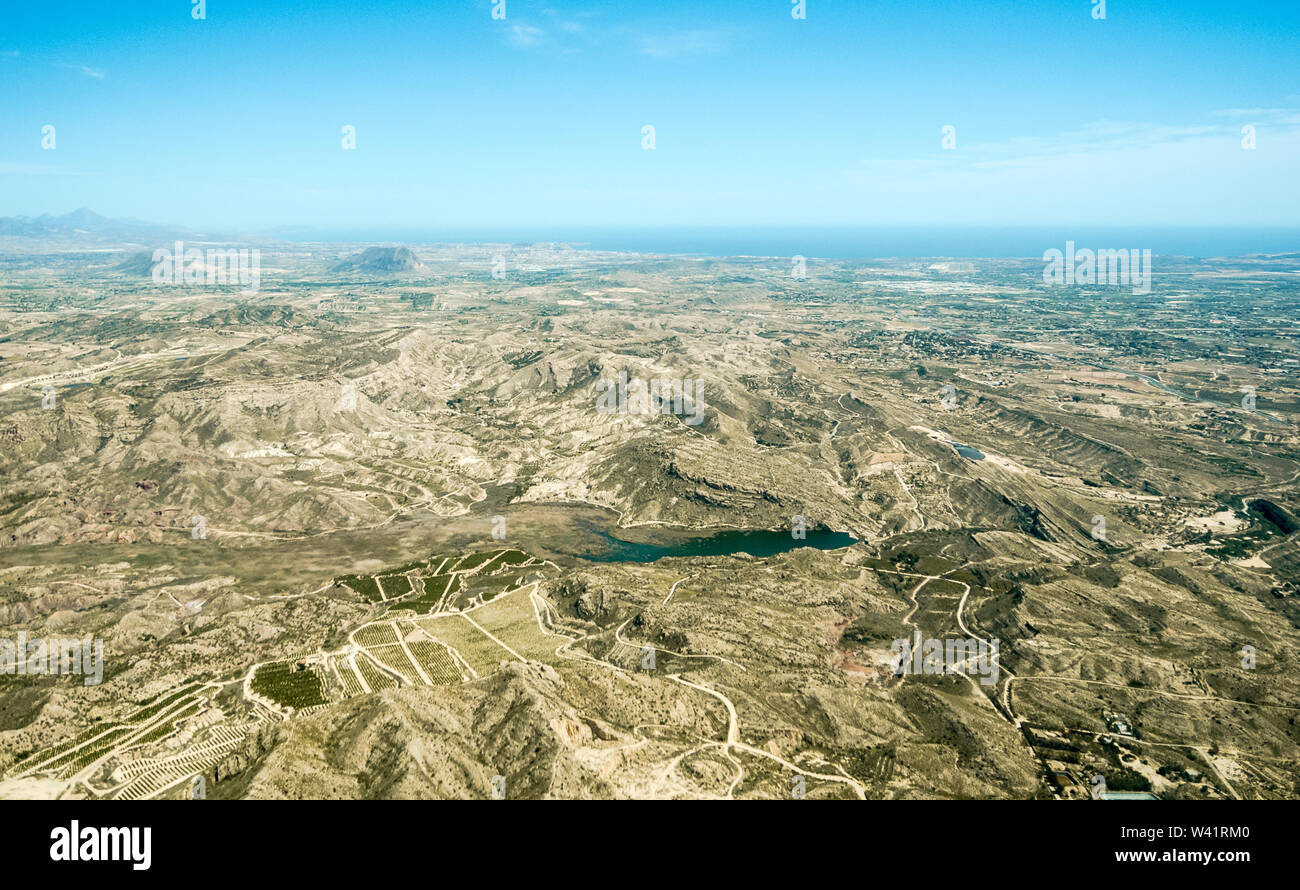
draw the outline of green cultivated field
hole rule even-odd
[[[382,595],[373,577],[367,576],[350,575],[339,578],[339,583],[344,584],[368,600],[378,602],[382,600]]]
[[[252,679],[252,690],[281,705],[298,709],[326,703],[320,678],[312,665],[305,670],[295,671],[290,661],[268,663],[258,668]]]

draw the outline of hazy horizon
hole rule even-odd
[[[846,259],[947,257],[954,258],[1038,258],[1044,250],[1074,241],[1081,247],[1101,245],[1148,249],[1157,255],[1196,257],[1284,254],[1300,251],[1300,226],[1121,226],[1105,227],[1058,224],[1031,226],[866,226],[750,225],[716,226],[669,225],[657,226],[432,226],[335,228],[291,224],[263,230],[182,225],[172,221],[125,219],[112,222],[175,229],[219,240],[303,243],[433,245],[437,244],[562,243],[596,250],[691,256],[809,256]],[[55,220],[94,208],[80,207],[66,214],[48,213],[22,218]]]

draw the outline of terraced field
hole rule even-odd
[[[342,656],[335,656],[330,659],[331,666],[342,685],[344,696],[350,696],[364,694],[365,690],[348,657]]]
[[[364,653],[359,653],[354,662],[363,681],[370,691],[374,692],[397,687],[398,683],[393,677],[381,670],[371,658]]]
[[[37,760],[21,763],[11,772],[11,776],[27,776],[39,773],[50,773],[60,778],[70,778],[119,748],[152,741],[170,734],[173,722],[200,702],[202,683],[191,682],[174,691],[162,695],[155,701],[137,710],[119,722],[98,725],[84,731],[73,738],[42,753]]]
[[[338,583],[345,585],[367,600],[374,602],[381,602],[384,598],[373,576],[347,576],[338,579]]]
[[[450,599],[472,579],[486,583],[485,589],[493,588],[495,581],[486,581],[510,570],[540,565],[540,561],[526,552],[512,548],[500,548],[459,555],[439,556],[374,575],[348,575],[336,579],[336,583],[346,586],[367,601],[379,603],[394,603],[422,614],[446,610],[453,605]],[[461,607],[472,598],[492,598],[477,590],[464,602],[453,604]],[[496,588],[503,591],[511,586],[503,583]],[[507,576],[517,579],[520,573]]]
[[[401,645],[393,645],[370,647],[365,650],[370,656],[401,676],[404,681],[403,685],[424,685],[420,673]]]
[[[221,724],[212,727],[202,743],[188,747],[182,752],[169,756],[141,758],[119,768],[116,775],[128,780],[110,794],[113,799],[132,800],[150,797],[165,789],[203,773],[239,747],[245,739],[246,731],[241,725]]]
[[[396,631],[390,623],[385,622],[366,625],[355,632],[352,636],[356,643],[364,647],[380,646],[398,643],[398,636]]]
[[[213,685],[195,681],[160,695],[120,721],[91,727],[11,772],[11,777],[46,774],[67,780],[94,776],[90,792],[119,800],[156,797],[209,770],[241,746],[249,727],[265,721],[309,714],[342,699],[406,685],[455,685],[495,672],[504,661],[520,659],[552,659],[557,639],[542,633],[530,598],[537,585],[518,586],[523,570],[538,571],[545,565],[521,550],[497,549],[462,555],[441,556],[395,571],[337,579],[370,602],[391,604],[392,617],[363,624],[349,634],[348,645],[341,650],[280,659],[256,665],[244,679],[253,707],[246,715],[221,714],[212,706]],[[404,586],[403,600],[393,596]],[[455,608],[453,598],[468,608]]]
[[[427,639],[408,640],[408,646],[419,664],[431,681],[438,685],[451,685],[468,679],[468,675],[463,675],[445,646]]]
[[[449,574],[430,576],[422,579],[423,593],[419,596],[401,602],[401,608],[408,608],[422,614],[438,611],[447,596],[460,589],[462,582],[459,576]]]
[[[318,666],[308,665],[303,669],[296,670],[293,661],[279,661],[261,665],[254,672],[251,683],[251,691],[285,707],[299,709],[326,703]]]
[[[416,619],[414,623],[423,630],[456,652],[472,670],[475,675],[482,676],[495,672],[502,661],[513,660],[512,654],[486,636],[460,615]]]
[[[532,660],[551,662],[559,660],[554,651],[561,641],[558,637],[544,634],[538,624],[537,617],[529,597],[530,590],[523,590],[493,600],[472,611],[473,618],[480,626],[521,655]]]

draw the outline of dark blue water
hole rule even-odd
[[[974,460],[983,460],[985,456],[982,452],[977,449],[970,446],[955,442],[948,442],[961,456]]]
[[[704,535],[681,537],[671,543],[648,543],[623,540],[604,532],[598,532],[597,536],[607,544],[606,550],[586,555],[586,559],[597,562],[651,562],[667,557],[719,556],[743,552],[755,557],[767,557],[802,547],[812,547],[823,550],[839,549],[856,543],[856,539],[847,533],[809,529],[804,540],[793,539],[789,530],[734,530]]]

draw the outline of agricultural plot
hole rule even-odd
[[[196,699],[184,705],[177,711],[170,713],[165,720],[159,721],[155,727],[144,735],[132,739],[132,747],[151,744],[161,740],[175,732],[177,723],[192,716],[198,712],[202,702]]]
[[[383,596],[378,585],[372,576],[349,575],[339,579],[339,583],[346,585],[364,598],[372,602],[382,602]]]
[[[375,578],[386,601],[409,596],[417,590],[413,586],[411,578],[404,574],[396,573],[383,575]]]
[[[153,702],[142,707],[119,722],[100,724],[84,731],[72,739],[21,762],[12,771],[12,775],[29,775],[48,772],[66,780],[126,743],[132,745],[165,737],[173,731],[173,722],[180,716],[196,707],[200,699],[201,683],[192,682],[174,691],[162,694]]]
[[[430,577],[424,580],[425,596],[434,599],[435,602],[461,586],[463,582],[459,576],[450,574]]]
[[[415,623],[441,642],[456,650],[474,672],[481,676],[495,672],[502,661],[513,660],[513,656],[459,615],[452,615],[433,618],[415,619]]]
[[[124,722],[138,724],[144,723],[180,699],[196,692],[202,687],[198,681],[188,683],[173,692],[159,694],[154,702],[142,707],[127,717]]]
[[[319,664],[289,659],[258,666],[248,680],[252,691],[300,715],[313,713],[337,699],[407,685],[453,685],[496,672],[502,663],[516,658],[555,661],[555,647],[564,641],[539,627],[537,608],[542,608],[548,626],[558,617],[541,601],[534,606],[534,584],[518,588],[521,566],[501,563],[501,552],[495,562],[479,562],[478,569],[495,568],[494,572],[470,575],[472,588],[492,590],[494,595],[465,612],[398,618],[364,624],[351,633],[348,647],[325,656]],[[69,776],[93,763],[99,768],[96,794],[120,800],[174,795],[195,773],[206,772],[240,746],[250,724],[243,721],[204,726],[205,718],[184,724],[180,721],[203,713],[204,692],[199,686],[171,693],[137,711],[146,718],[134,726],[109,727],[77,750],[65,752],[64,774]],[[460,585],[463,574],[437,576],[430,591],[427,578],[421,579],[427,593],[445,601],[446,593]],[[151,757],[145,748],[171,736],[175,739]],[[104,783],[105,764],[111,769],[111,787]],[[176,736],[178,725],[185,728],[184,736]],[[629,656],[640,656],[629,646]]]
[[[298,710],[303,708],[326,703],[322,682],[315,665],[307,665],[306,669],[296,670],[292,661],[270,662],[257,668],[251,680],[252,691],[280,705]]]
[[[357,654],[355,661],[358,671],[373,693],[385,689],[395,688],[399,685],[395,679],[380,669],[370,657],[363,652]]]
[[[531,581],[543,564],[518,549],[504,548],[454,556],[435,557],[376,575],[348,575],[338,580],[369,600],[398,610],[396,619],[364,624],[349,635],[349,647],[326,655],[322,663],[275,662],[258,667],[248,681],[252,692],[275,704],[304,714],[343,698],[406,685],[452,685],[496,671],[501,662],[517,658],[553,660],[556,640],[540,630],[526,588],[519,588],[526,574]],[[454,614],[473,607],[475,618]],[[413,611],[427,618],[400,617]]]
[[[527,565],[536,563],[536,560],[529,554],[523,551],[515,549],[504,550],[499,560],[502,565],[517,566]]]
[[[446,610],[464,610],[493,600],[525,583],[525,578],[530,578],[535,574],[532,570],[516,567],[500,567],[496,572],[468,577],[463,589],[453,596],[448,598]]]
[[[491,571],[501,565],[522,565],[529,562],[533,558],[528,554],[518,549],[505,549],[484,551],[467,554],[456,565],[453,570],[457,573]]]
[[[595,657],[628,670],[633,671],[640,669],[646,654],[642,647],[619,641],[612,641],[612,645],[601,655]],[[656,659],[660,661],[660,656],[656,652]]]
[[[467,680],[469,676],[462,676],[461,672],[445,646],[424,638],[415,641],[407,642],[411,652],[432,682],[438,685],[453,685]]]
[[[331,664],[342,685],[344,694],[348,697],[363,694],[365,690],[362,686],[356,672],[352,667],[349,660],[343,656],[331,658]]]
[[[539,626],[529,595],[529,590],[525,589],[493,600],[471,612],[475,621],[491,634],[526,658],[541,661],[556,661],[555,648],[565,641],[562,637],[545,635]]]
[[[523,568],[542,565],[539,561],[526,552],[511,547],[452,556],[434,557],[375,575],[350,575],[339,578],[338,583],[345,585],[370,602],[395,603],[396,608],[411,608],[421,615],[454,608],[464,608],[472,602],[485,601],[516,584]],[[468,580],[475,588],[464,596],[456,596]]]
[[[505,551],[483,551],[468,554],[461,558],[451,570],[457,572],[473,572],[485,567],[488,563],[500,556]]]
[[[367,654],[405,679],[408,685],[423,685],[419,672],[406,654],[402,646],[394,644],[383,646],[369,647],[365,650]]]
[[[344,698],[379,690],[396,687],[400,676],[402,685],[450,685],[471,680],[470,673],[445,646],[431,639],[408,618],[392,622],[381,622],[365,625],[351,634],[356,648],[328,656],[325,669],[325,678],[331,682],[331,690],[341,689]]]
[[[419,614],[427,614],[436,610],[445,597],[449,594],[459,589],[462,583],[460,577],[456,575],[435,575],[421,579],[423,591],[419,596],[402,601],[398,607],[412,609]]]
[[[119,725],[97,736],[90,742],[36,768],[31,772],[52,772],[59,778],[66,780],[108,753],[131,736],[134,728],[124,725]]]
[[[397,633],[390,623],[374,623],[363,626],[354,633],[353,637],[358,644],[365,647],[389,645],[399,643]]]
[[[111,792],[112,799],[129,800],[148,798],[167,788],[209,770],[241,745],[246,735],[246,727],[220,724],[205,732],[200,742],[188,746],[181,752],[167,757],[144,757],[127,764],[115,771],[115,776],[128,780]]]

